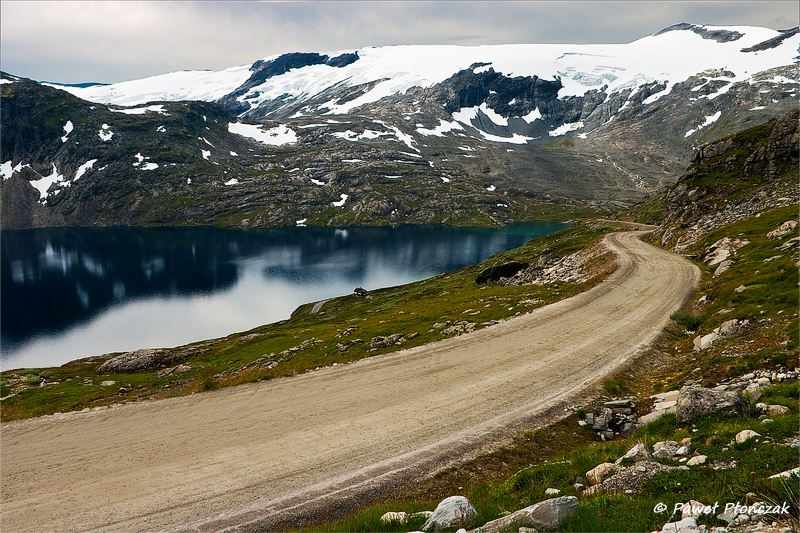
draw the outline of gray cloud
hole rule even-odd
[[[461,2],[457,1],[421,2],[33,2],[3,1],[0,25],[0,64],[3,70],[35,79],[68,82],[98,81],[111,82],[132,79],[183,69],[220,69],[288,51],[324,51],[396,44],[447,44],[470,45],[514,43],[628,43],[679,21],[721,25],[746,25],[784,28],[798,25],[797,2],[691,1],[612,2],[606,1]]]

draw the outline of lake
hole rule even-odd
[[[542,222],[492,229],[415,226],[346,229],[305,227],[247,230],[208,228],[66,228],[1,232],[0,302],[0,365],[1,369],[54,366],[79,358],[148,347],[169,347],[222,336],[288,318],[299,305],[351,293],[356,286],[373,289],[404,284],[482,261],[495,252],[518,247],[529,240],[567,227],[564,223]]]

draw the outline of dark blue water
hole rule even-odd
[[[381,228],[284,228],[265,230],[237,230],[206,228],[70,228],[1,232],[0,244],[2,248],[0,278],[0,365],[3,369],[59,365],[78,358],[146,347],[168,347],[225,335],[287,318],[298,305],[350,293],[358,286],[372,289],[407,283],[481,261],[493,253],[516,247],[533,238],[564,228],[564,224],[544,222],[496,229],[455,228],[440,226],[405,226]]]

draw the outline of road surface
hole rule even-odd
[[[112,409],[52,416],[2,424],[1,445],[2,531],[78,531],[267,530],[309,510],[322,510],[360,494],[427,473],[480,447],[520,423],[571,398],[649,344],[695,288],[700,271],[687,260],[638,240],[643,232],[625,232],[607,236],[607,245],[618,254],[619,267],[606,281],[587,292],[486,329],[420,347],[292,377],[160,401],[129,404]]]

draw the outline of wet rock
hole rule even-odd
[[[454,527],[470,527],[474,522],[477,516],[477,512],[468,499],[462,496],[451,496],[441,501],[421,529],[426,532],[434,532],[445,528]]]
[[[737,391],[718,391],[693,385],[689,385],[682,388],[676,401],[676,414],[678,424],[686,424],[694,418],[701,415],[717,413],[737,415],[747,417],[750,413],[750,407],[748,401]]]

